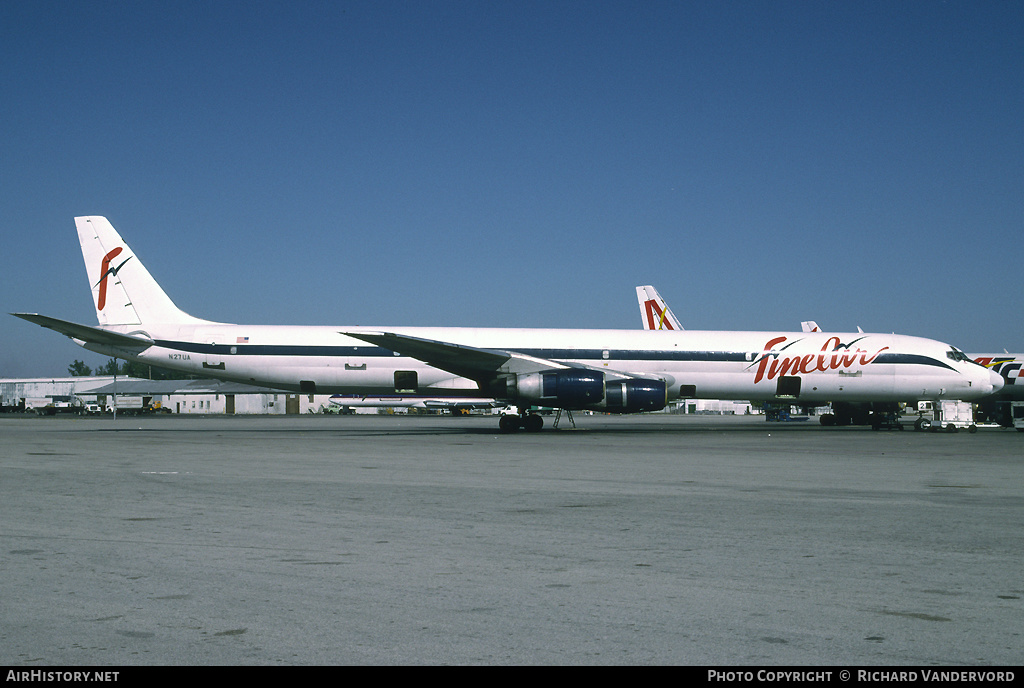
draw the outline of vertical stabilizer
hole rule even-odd
[[[675,330],[680,331],[684,329],[657,291],[653,286],[646,286],[637,286],[636,291],[644,329],[651,330]]]
[[[205,322],[188,315],[176,307],[106,218],[98,216],[75,217],[76,224],[98,320],[100,325],[140,325],[152,323],[180,324]]]

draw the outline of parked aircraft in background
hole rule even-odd
[[[1001,354],[968,354],[974,361],[998,374],[1002,377],[1004,384],[1002,388],[995,396],[1009,400],[1024,401],[1024,379],[1021,375],[1022,367],[1024,367],[1024,354],[1010,354],[1005,352]]]
[[[531,405],[563,409],[630,413],[659,410],[676,398],[791,400],[810,405],[838,400],[978,399],[1002,387],[1002,378],[966,358],[957,348],[934,340],[891,334],[842,335],[819,333],[531,329],[412,327],[307,327],[227,324],[198,319],[177,308],[105,217],[75,218],[99,323],[98,328],[32,313],[13,314],[66,335],[90,351],[205,376],[307,393],[342,394],[430,394],[494,398],[523,408],[520,416],[501,416],[502,430],[539,430],[543,420],[527,411]]]
[[[652,285],[636,286],[637,297],[640,307],[642,322],[644,329],[651,330],[672,329],[679,330],[683,329],[678,319],[656,289]],[[801,328],[802,332],[818,332],[822,331],[815,321],[801,321]],[[864,333],[858,326],[858,333]]]
[[[680,331],[684,328],[652,285],[636,286],[636,291],[644,327],[649,330],[673,330]]]
[[[807,332],[821,332],[822,330],[815,321],[802,321],[801,323],[802,331]],[[857,330],[858,333],[863,333],[863,331],[858,325]]]
[[[446,411],[455,414],[467,412],[472,410],[501,408],[504,404],[488,399],[469,397],[454,397],[411,395],[396,395],[378,396],[358,394],[335,394],[328,399],[330,406],[342,409],[367,408],[413,408]]]

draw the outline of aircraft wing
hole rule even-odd
[[[482,387],[500,375],[537,373],[555,370],[580,369],[600,372],[606,379],[615,380],[660,379],[655,376],[636,374],[577,364],[568,364],[548,359],[536,357],[512,350],[486,349],[386,332],[341,332],[343,334],[419,360],[431,366],[480,383]]]
[[[498,398],[525,399],[528,405],[534,403],[561,408],[585,408],[596,404],[615,412],[633,412],[662,409],[667,404],[667,381],[661,378],[540,358],[516,351],[477,348],[459,344],[424,339],[396,333],[362,331],[343,334],[419,360],[431,366],[476,381],[482,391],[492,393]],[[551,380],[550,388],[546,380],[549,372]]]
[[[151,339],[112,332],[98,328],[79,324],[47,316],[31,313],[10,313],[12,315],[65,335],[72,339],[83,342],[120,347],[147,348],[154,343]]]
[[[497,374],[538,372],[546,370],[565,369],[571,366],[546,359],[538,358],[512,351],[485,349],[386,332],[341,332],[343,334],[419,360],[433,367],[479,382],[486,382],[493,379]]]

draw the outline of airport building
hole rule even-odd
[[[0,407],[4,412],[29,411],[45,406],[55,399],[69,399],[86,397],[95,389],[105,386],[115,379],[111,376],[90,377],[42,378],[16,379],[0,379]]]
[[[318,412],[329,404],[329,396],[291,393],[271,389],[213,380],[174,380],[158,381],[134,378],[103,376],[97,377],[40,378],[32,379],[0,379],[0,408],[7,412],[34,412],[42,414],[64,413],[108,412],[116,405],[119,412],[128,413],[151,411],[186,414],[248,414],[279,415]]]

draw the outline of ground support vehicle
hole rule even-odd
[[[1011,403],[1011,413],[1013,421],[1013,427],[1019,431],[1024,432],[1024,401],[1015,401]]]
[[[977,424],[975,423],[973,406],[970,402],[954,401],[928,402],[920,402],[918,410],[919,416],[914,425],[915,430],[936,432],[942,430],[949,432],[957,432],[961,429],[966,429],[972,433],[977,432]]]

